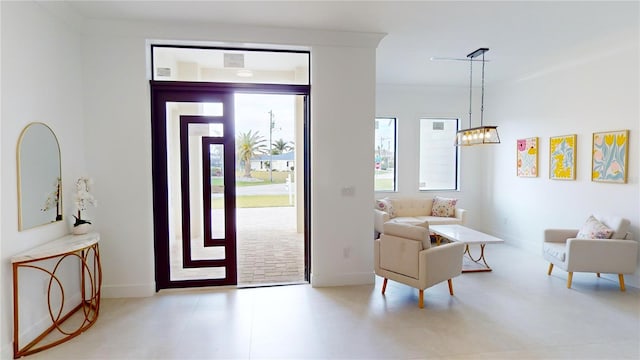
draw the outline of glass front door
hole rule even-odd
[[[277,283],[297,283],[309,280],[309,202],[307,189],[309,185],[308,151],[304,151],[308,142],[308,87],[269,85],[254,85],[250,94],[245,86],[151,81],[152,123],[152,147],[156,289],[205,286],[234,285],[253,286]],[[242,156],[242,139],[258,132],[265,148],[246,157]],[[276,107],[276,99],[285,100],[287,107]],[[258,106],[258,102],[265,102],[265,110]],[[256,251],[264,256],[258,257]]]

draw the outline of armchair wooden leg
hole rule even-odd
[[[550,276],[552,272],[554,266],[552,262],[551,264],[550,262],[548,270],[548,275]]]
[[[382,288],[382,294],[385,294],[387,283],[388,279],[386,278],[384,278]]]
[[[620,290],[624,292],[626,290],[625,288],[624,279],[624,275],[622,274],[618,274],[620,286]]]
[[[423,289],[419,289],[419,308],[424,308],[424,291]]]
[[[452,279],[448,279],[448,283],[450,295],[452,296],[454,295],[453,290]]]
[[[567,288],[571,288],[571,287],[573,272],[568,272],[567,284]]]

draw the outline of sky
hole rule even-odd
[[[269,137],[269,124],[270,116],[269,111],[273,111],[274,128],[272,134],[272,143],[281,138],[289,142],[293,142],[295,138],[294,118],[295,110],[295,95],[253,94],[235,94],[236,135],[250,130],[259,131],[259,133],[267,142]],[[269,145],[266,141],[264,145]]]

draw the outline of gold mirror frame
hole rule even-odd
[[[34,122],[27,125],[22,131],[19,138],[17,147],[18,227],[20,231],[55,222],[62,220],[62,191],[61,168],[61,156],[59,144],[56,135],[48,125],[40,122]]]

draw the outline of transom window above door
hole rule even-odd
[[[220,48],[187,47],[160,45],[153,45],[151,49],[152,53],[152,80],[161,81],[179,81],[202,82],[231,83],[248,83],[309,85],[309,70],[310,56],[308,51],[291,51],[255,50]]]

